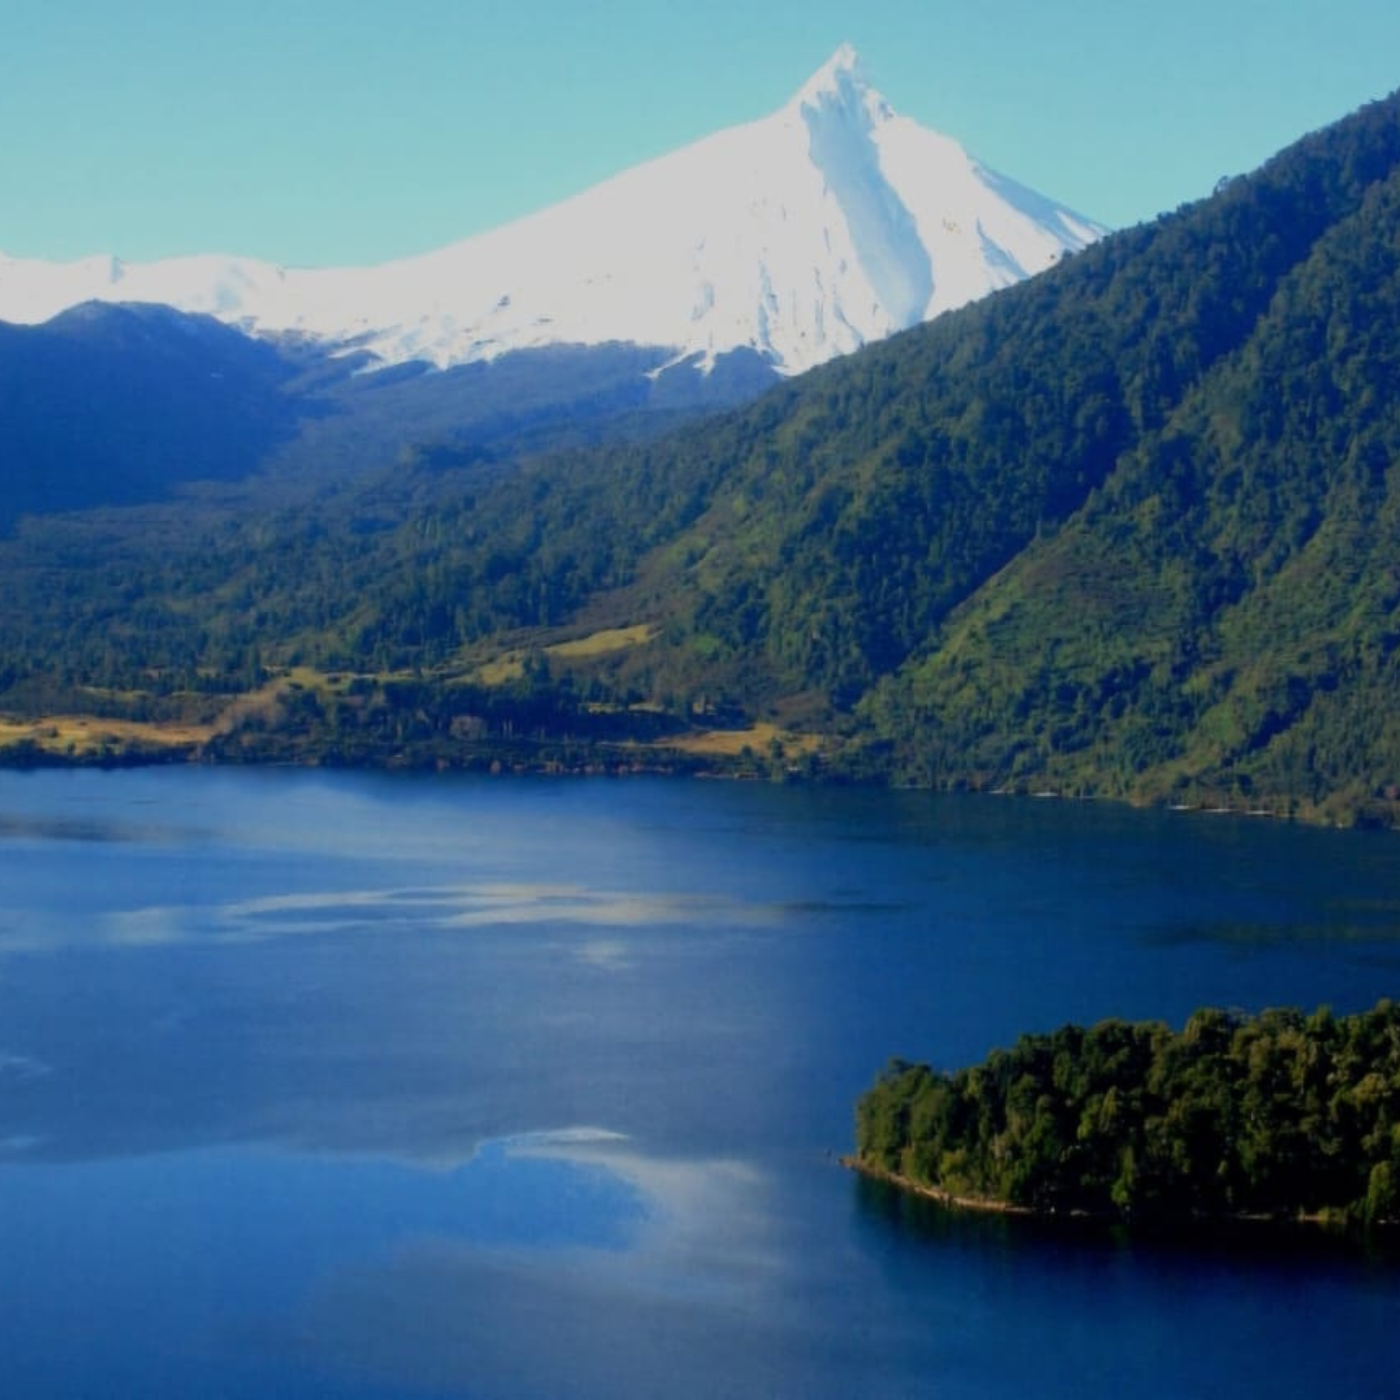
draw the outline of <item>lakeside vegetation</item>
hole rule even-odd
[[[265,675],[255,690],[220,692],[208,688],[163,694],[157,703],[149,693],[75,688],[52,713],[29,719],[0,717],[0,766],[122,766],[155,762],[286,763],[334,766],[596,774],[641,772],[777,779],[819,776],[829,749],[820,735],[784,729],[768,722],[748,723],[705,706],[674,712],[643,704],[623,706],[584,699],[569,677],[552,674],[550,658],[586,659],[638,640],[619,633],[604,633],[526,652],[511,651],[451,675],[327,673],[303,666]]]
[[[1400,1005],[1385,999],[1370,1011],[1344,1016],[1276,1008],[1253,1017],[1209,1008],[1195,1013],[1179,1033],[1162,1024],[1113,1020],[1022,1037],[1012,1048],[996,1050],[980,1065],[950,1073],[895,1060],[857,1103],[855,1168],[963,1206],[1145,1222],[1196,1219],[1320,1220],[1371,1225],[1400,1224]]]

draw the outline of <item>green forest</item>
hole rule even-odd
[[[1179,1033],[1162,1024],[1113,1020],[1022,1037],[1012,1048],[994,1051],[981,1065],[949,1074],[895,1060],[857,1104],[855,1166],[972,1204],[999,1204],[1044,1214],[1077,1214],[1130,1221],[1218,1218],[1320,1219],[1369,1225],[1400,1222],[1400,1006],[1385,1000],[1368,1012],[1344,1016],[1277,1008],[1252,1017],[1209,1009],[1196,1012]]]
[[[76,714],[204,727],[181,753],[313,761],[479,761],[500,741],[513,761],[587,766],[600,745],[671,746],[698,731],[751,732],[759,770],[948,788],[995,788],[1254,810],[1331,822],[1394,825],[1400,815],[1400,474],[1400,96],[1312,135],[1198,203],[1106,239],[1029,282],[772,389],[751,403],[681,426],[561,447],[559,434],[521,438],[460,434],[376,454],[384,421],[344,461],[315,458],[306,443],[346,444],[354,435],[327,406],[294,461],[244,479],[182,484],[162,499],[23,515],[0,540],[0,716],[32,721]]]

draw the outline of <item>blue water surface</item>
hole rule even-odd
[[[853,1102],[892,1054],[956,1067],[1027,1031],[1112,1015],[1182,1021],[1197,1005],[1361,1008],[1400,990],[1400,844],[1391,836],[1310,830],[1257,820],[1030,800],[720,784],[169,769],[120,772],[0,773],[0,1361],[7,1395],[216,1396],[1174,1396],[1389,1393],[1400,1365],[1400,1269],[1393,1254],[1314,1239],[1152,1239],[948,1216],[844,1173]]]

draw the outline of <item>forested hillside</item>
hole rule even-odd
[[[774,389],[753,404],[663,437],[548,452],[462,435],[333,482],[315,498],[278,508],[229,488],[165,505],[28,522],[0,550],[0,706],[32,714],[85,702],[162,713],[196,694],[207,711],[294,665],[358,677],[379,699],[333,706],[339,740],[368,722],[394,675],[440,690],[415,732],[440,762],[483,715],[460,687],[522,682],[560,702],[540,729],[588,742],[585,714],[721,720],[819,737],[827,771],[931,784],[1031,787],[1393,821],[1400,775],[1400,726],[1392,712],[1400,582],[1394,556],[1400,324],[1400,98],[1387,99],[1306,140],[1192,207],[1104,240],[1035,280]],[[292,749],[315,754],[330,726],[302,705]],[[378,754],[411,742],[403,725],[382,732]]]
[[[1400,183],[1394,175],[1368,189],[1353,213],[1335,222],[1276,288],[1244,343],[1190,389],[1161,427],[1139,437],[1064,528],[1033,543],[945,622],[936,639],[871,703],[870,712],[915,776],[978,772],[1013,780],[1032,773],[1049,785],[1197,800],[1225,795],[1285,808],[1376,808],[1400,777],[1396,649],[1400,636],[1400,503],[1396,473],[1400,420],[1393,388],[1400,377]]]

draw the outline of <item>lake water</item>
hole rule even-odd
[[[965,1065],[1022,1032],[1115,1015],[1182,1021],[1197,1005],[1362,1008],[1400,991],[1400,838],[1048,801],[657,781],[551,781],[187,769],[0,775],[0,1392],[19,1397],[533,1397],[892,1396],[979,1397],[1389,1395],[1400,1372],[1400,1258],[1321,1242],[1125,1239],[1005,1221],[951,1218],[853,1178],[833,1158],[850,1147],[853,1102],[891,1055]]]

